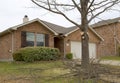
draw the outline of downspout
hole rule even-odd
[[[66,46],[65,41],[65,37],[63,38],[64,44],[64,50],[63,55],[64,53],[64,60],[65,58],[66,50],[65,46],[66,48],[65,44]]]
[[[11,30],[7,30],[11,33],[12,38],[11,36],[11,49],[10,53],[11,51],[11,57],[14,51],[14,35],[12,31]],[[13,62],[13,57],[11,59]]]
[[[11,35],[12,33],[12,44],[11,47],[12,45],[11,49],[13,54],[14,50],[14,35],[12,31]]]
[[[116,33],[115,29],[116,27],[116,23],[114,26],[114,36],[113,34],[114,38],[114,42],[115,50],[115,55],[117,55],[117,46],[116,37]]]
[[[119,20],[116,24],[115,22],[114,29],[114,36],[115,48],[115,55],[118,55],[118,51],[116,50],[118,50],[118,46],[120,43],[120,41],[117,36],[118,36],[116,32],[116,28],[118,28],[120,27],[117,27],[117,23],[119,23],[120,22]]]

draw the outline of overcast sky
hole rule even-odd
[[[38,8],[29,0],[0,0],[0,32],[6,29],[15,25],[21,24],[23,21],[22,22],[24,15],[28,15],[29,19],[31,20],[37,18],[41,19],[42,20],[49,21],[47,22],[55,23],[62,26],[71,26],[72,24],[65,20],[62,16],[56,15],[42,9]],[[34,8],[31,7],[36,7]]]
[[[32,0],[0,0],[0,32],[8,28],[22,23],[22,18],[23,20],[24,15],[28,15],[29,19],[31,20],[37,18],[53,23],[63,26],[70,27],[68,26],[72,26],[72,24],[65,20],[62,16],[56,15],[42,9],[36,7],[31,1]],[[102,15],[101,14],[101,18],[106,19],[118,17],[120,16],[120,12],[115,13],[113,14],[110,12],[107,13]],[[76,20],[79,20],[79,18],[75,17]],[[75,16],[75,14],[71,14],[71,16]],[[36,8],[31,8],[34,7]]]

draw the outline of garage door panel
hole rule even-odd
[[[92,43],[89,43],[89,54],[90,58],[96,58],[96,44]]]
[[[71,53],[73,53],[73,59],[81,59],[82,55],[82,53],[81,42],[77,42],[73,41],[71,43]],[[89,54],[90,58],[96,58],[96,44],[94,43],[89,43]]]
[[[79,42],[71,42],[71,53],[73,53],[73,59],[79,58],[80,60],[81,56],[81,43]]]

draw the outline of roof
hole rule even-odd
[[[111,19],[100,21],[97,23],[91,25],[92,28],[95,28],[101,26],[108,25],[114,23],[120,22],[120,17],[112,19]]]
[[[26,25],[37,21],[38,22],[40,23],[47,28],[56,35],[62,34],[66,36],[67,36],[80,28],[76,27],[78,26],[75,26],[67,28],[61,26],[48,22],[41,20],[37,18],[35,19],[34,19],[30,21],[28,21],[24,23],[11,27],[4,31],[0,33],[0,37],[1,36],[10,32],[18,29],[18,28]],[[100,37],[93,29],[92,31],[94,34],[95,32],[95,36],[96,35],[102,40],[103,40],[102,37]]]
[[[46,27],[56,35],[60,34],[63,33],[61,34],[66,34],[70,32],[76,28],[74,27],[70,28],[66,28],[52,23],[41,20],[37,18],[35,19],[34,19],[30,21],[24,23],[11,27],[4,31],[0,33],[0,36],[5,34],[13,30],[17,30],[18,28],[23,26],[34,22],[37,21],[44,25]]]
[[[43,21],[41,19],[42,22],[52,29],[59,34],[61,34],[61,33],[65,35],[66,34],[70,32],[75,30],[77,28],[75,26],[66,28],[67,27],[58,26],[60,25],[53,24],[49,22]]]
[[[35,19],[34,19],[30,21],[24,23],[11,27],[4,31],[0,33],[0,37],[1,36],[5,34],[10,32],[11,31],[19,29],[18,28],[31,23],[36,22],[36,21],[40,23],[50,30],[51,31],[56,35],[58,35],[58,33],[55,28],[54,30],[52,27],[60,28],[64,28],[63,27],[50,23],[43,21],[37,18]],[[47,23],[48,23],[48,24],[47,25]]]
[[[66,28],[63,27],[52,23],[41,20],[40,21],[42,22],[47,26],[53,30],[57,33],[60,34],[61,33],[65,33],[66,29]]]

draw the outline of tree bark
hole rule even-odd
[[[81,36],[82,44],[82,63],[81,64],[83,68],[87,68],[89,65],[89,37],[87,32],[86,32]]]
[[[87,28],[88,30],[87,18],[83,18],[81,27],[82,27],[83,30],[82,31],[81,39],[82,45],[82,64],[81,62],[82,67],[87,68],[89,65],[89,36],[87,30],[88,32]]]
[[[88,31],[87,33],[88,29],[88,18],[87,20],[88,10],[87,12],[88,8],[87,10],[88,2],[90,0],[81,0],[81,29],[83,34],[81,35],[82,49],[82,65],[81,63],[82,67],[87,68],[89,64],[89,40]]]

